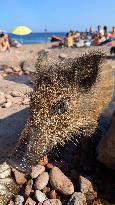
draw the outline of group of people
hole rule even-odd
[[[5,51],[9,50],[10,51],[11,46],[10,39],[8,35],[9,34],[1,33],[0,36],[0,51]]]
[[[104,25],[103,30],[99,24],[98,27],[97,32],[95,32],[92,36],[93,42],[92,40],[93,44],[94,45],[98,45],[107,40],[107,39],[114,38],[115,38],[115,26],[113,26],[111,32],[108,32],[107,26],[105,26]]]
[[[97,30],[96,32],[89,31],[89,32],[82,33],[82,34],[79,32],[78,31],[76,32],[71,31],[67,33],[64,39],[63,44],[64,47],[71,47],[75,46],[80,47],[81,45],[81,47],[85,45],[88,46],[92,45],[96,46],[97,45],[102,45],[100,44],[106,41],[106,40],[115,38],[115,26],[113,26],[111,32],[108,32],[108,29],[106,25],[105,27],[104,25],[103,30],[100,25],[98,25]]]

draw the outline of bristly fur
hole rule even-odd
[[[103,63],[103,53],[98,51],[96,53],[95,51],[85,54],[78,58],[71,58],[63,60],[58,59],[56,60],[52,60],[48,58],[46,52],[43,51],[39,53],[38,58],[36,65],[36,73],[34,86],[34,90],[31,96],[30,113],[27,123],[24,130],[23,130],[18,143],[11,156],[9,162],[13,166],[22,171],[26,171],[30,169],[32,165],[38,161],[43,155],[49,151],[58,144],[64,144],[66,139],[71,139],[71,135],[75,133],[80,134],[82,129],[84,136],[90,136],[94,131],[97,125],[97,120],[101,113],[103,108],[107,105],[112,95],[113,89],[113,79],[110,73],[111,68],[107,65],[108,72],[106,72]]]

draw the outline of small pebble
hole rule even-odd
[[[34,180],[30,179],[27,184],[25,190],[25,197],[28,197],[32,191],[33,181]]]
[[[11,199],[8,204],[9,205],[15,205],[13,201]]]
[[[52,190],[50,193],[50,199],[56,199],[57,198],[57,194],[55,190]]]
[[[34,185],[35,189],[41,190],[47,186],[49,180],[49,176],[47,172],[43,172],[41,175],[40,174],[36,180]]]
[[[10,108],[12,104],[12,102],[10,101],[5,103],[1,106],[4,108]]]
[[[24,175],[23,173],[16,170],[17,169],[12,168],[12,170],[14,174],[16,182],[18,185],[22,185],[27,181],[25,177],[25,173]]]
[[[9,165],[5,162],[4,163],[0,165],[0,177],[1,179],[9,177],[11,174],[11,169]]]
[[[36,202],[34,201],[33,201],[30,197],[26,200],[25,205],[36,205]]]
[[[85,194],[85,193],[90,192],[94,192],[94,189],[92,185],[91,179],[87,177],[80,176],[80,182],[81,192]]]
[[[4,95],[0,95],[0,106],[4,104],[5,102],[6,104],[6,99]]]
[[[49,199],[45,201],[44,200],[43,205],[62,205],[61,201],[58,199]]]
[[[46,193],[50,192],[50,187],[46,187],[44,188],[43,188],[42,192],[46,194]]]
[[[66,204],[69,205],[87,205],[86,200],[86,199],[83,193],[79,192],[75,192],[71,197],[68,203]]]
[[[53,167],[50,171],[50,182],[52,186],[55,190],[57,190],[63,194],[68,195],[69,195],[73,194],[74,190],[74,188],[73,184],[69,178],[65,176],[61,170],[57,167]]]
[[[53,164],[52,163],[48,163],[47,165],[47,169],[52,169],[53,168]]]
[[[5,71],[6,74],[10,74],[14,72],[13,71],[12,68],[6,68]]]
[[[18,91],[15,91],[15,90],[11,92],[11,96],[14,97],[20,97],[21,95],[22,94]]]
[[[37,166],[33,166],[32,169],[32,170],[31,174],[30,174],[33,179],[36,178],[45,171],[45,167],[41,165],[35,165]]]
[[[35,196],[39,203],[40,202],[44,202],[46,199],[47,201],[47,199],[46,195],[42,192],[38,190],[35,191]]]
[[[17,195],[15,199],[15,205],[23,205],[24,199],[24,197],[19,195]]]

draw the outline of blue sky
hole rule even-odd
[[[110,30],[111,26],[115,25],[115,0],[59,0],[7,0],[3,1],[3,0],[0,3],[0,29],[5,29],[3,30],[11,31],[12,28],[18,25],[25,25],[29,27],[35,32],[43,32],[45,28],[50,32],[53,31],[67,31],[71,29],[74,30],[84,30],[91,25],[96,29],[97,24],[103,25],[107,25]]]

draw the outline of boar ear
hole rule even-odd
[[[75,81],[78,85],[79,83],[79,87],[85,89],[90,89],[91,87],[95,82],[101,66],[103,62],[104,58],[104,53],[103,53],[99,51],[92,51],[94,52],[87,53],[83,55],[77,59],[74,59],[73,63],[72,64],[72,70],[74,67],[75,75]]]
[[[68,69],[68,74],[66,74],[66,76],[72,84],[75,84],[81,88],[86,89],[90,88],[95,82],[100,69],[102,63],[104,58],[104,54],[102,52],[98,51],[92,51],[94,52],[87,53],[78,58],[70,59],[71,63],[69,63],[68,67],[69,68],[65,70],[67,71]]]

